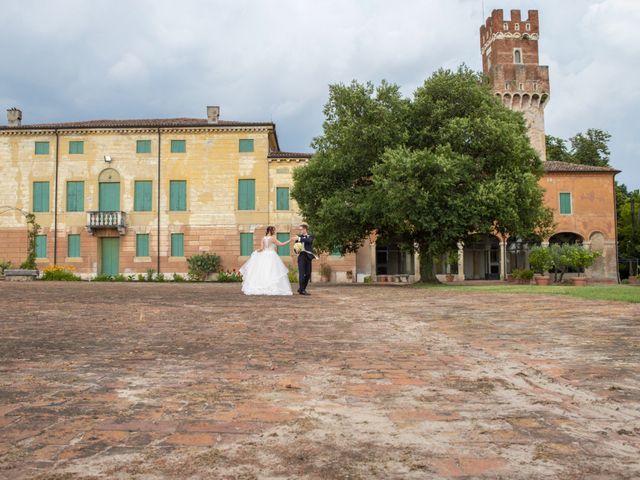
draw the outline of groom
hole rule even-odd
[[[308,233],[308,226],[306,223],[302,223],[299,227],[299,234],[297,237],[296,241],[302,243],[304,247],[303,251],[301,251],[298,257],[299,285],[298,293],[301,295],[311,295],[305,291],[311,277],[312,267],[312,261],[315,257],[312,248],[312,244],[314,240],[314,237]]]

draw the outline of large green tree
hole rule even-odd
[[[306,220],[313,226],[320,247],[326,249],[339,245],[343,251],[355,251],[367,235],[375,233],[421,255],[421,276],[424,282],[435,279],[432,260],[438,255],[455,248],[458,241],[466,241],[472,234],[496,232],[527,236],[533,231],[548,231],[552,222],[551,212],[543,206],[543,195],[538,183],[542,170],[540,160],[528,141],[523,116],[505,108],[495,98],[481,76],[463,66],[458,71],[439,70],[416,90],[412,98],[403,98],[398,87],[384,82],[376,88],[371,84],[332,85],[325,111],[324,133],[312,142],[317,152],[306,167],[296,170],[292,195],[297,201]]]
[[[592,128],[584,132],[578,133],[569,139],[568,142],[561,138],[548,135],[546,137],[547,160],[568,162],[573,163],[596,166],[609,166],[610,156],[610,152],[608,144],[612,136],[608,132],[598,129]],[[567,143],[571,145],[570,150]]]

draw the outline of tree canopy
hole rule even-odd
[[[471,234],[500,232],[516,236],[528,236],[534,231],[548,231],[552,223],[552,213],[543,206],[543,193],[537,182],[542,174],[541,161],[527,138],[525,121],[521,114],[508,110],[493,96],[488,85],[480,75],[463,66],[456,71],[440,69],[424,82],[409,99],[403,97],[398,86],[384,82],[377,86],[355,82],[330,86],[322,134],[312,142],[317,152],[306,167],[295,170],[292,196],[298,203],[304,217],[314,230],[320,247],[328,250],[338,246],[344,251],[356,251],[368,235],[375,232],[385,240],[421,253],[422,279],[433,279],[430,258],[456,248],[457,242],[470,238]]]
[[[612,136],[608,132],[598,129],[592,128],[583,133],[578,133],[568,140],[571,148],[568,147],[567,143],[564,139],[548,135],[546,137],[547,160],[558,161],[596,166],[609,166],[610,156],[610,152],[608,144]]]

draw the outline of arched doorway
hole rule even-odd
[[[562,232],[554,235],[549,239],[549,244],[569,244],[573,245],[578,244],[583,244],[583,237],[575,233],[571,232]]]
[[[511,274],[516,269],[528,269],[529,267],[528,257],[529,251],[533,244],[520,238],[512,238],[507,241],[506,248],[506,273]]]
[[[500,242],[497,237],[490,235],[476,235],[472,240],[465,243],[464,248],[464,275],[466,280],[500,280]]]

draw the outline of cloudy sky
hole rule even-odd
[[[60,0],[54,1],[0,0],[1,23],[0,60],[0,107],[21,107],[25,123],[111,118],[205,116],[205,105],[221,105],[221,118],[231,120],[276,121],[282,149],[308,152],[311,139],[321,132],[322,106],[326,102],[329,83],[386,79],[400,85],[407,96],[440,66],[455,68],[463,62],[475,69],[481,69],[478,27],[493,8],[541,10],[541,62],[550,66],[552,96],[546,111],[547,133],[565,138],[592,127],[611,132],[612,165],[624,171],[618,178],[632,188],[640,188],[638,111],[640,107],[640,0],[483,0],[440,0],[130,0]]]

